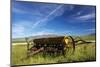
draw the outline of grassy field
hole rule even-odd
[[[95,49],[96,49],[95,43],[83,44],[78,45],[77,44],[76,49],[73,55],[71,52],[71,49],[68,53],[66,50],[66,54],[65,57],[61,55],[57,56],[52,56],[46,55],[45,58],[42,54],[42,53],[37,54],[27,59],[25,59],[27,55],[27,49],[25,45],[21,45],[21,43],[16,44],[18,45],[13,45],[12,48],[12,65],[20,65],[35,64],[43,64],[54,63],[58,63],[67,62],[65,63],[70,62],[78,62],[83,61],[81,62],[86,61],[95,61],[96,59],[96,55],[95,51],[96,53]]]

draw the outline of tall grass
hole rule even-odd
[[[56,63],[68,62],[72,62],[87,61],[95,61],[96,60],[95,47],[95,43],[92,43],[88,44],[81,44],[76,46],[76,49],[73,55],[71,50],[67,51],[66,50],[66,55],[64,56],[62,55],[56,56],[45,55],[44,57],[42,53],[37,53],[39,54],[34,55],[31,57],[27,59],[26,60],[27,54],[27,49],[25,45],[13,45],[12,48],[12,65],[20,65],[35,64],[41,64]]]

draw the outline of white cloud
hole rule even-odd
[[[93,18],[95,18],[95,13],[89,13],[91,14],[82,15],[75,18],[79,20],[85,20],[83,21],[89,20]]]
[[[40,35],[46,35],[53,34],[57,34],[54,30],[48,29],[43,29],[43,30],[36,32],[33,34],[32,33],[33,36]]]
[[[58,7],[51,12],[50,11],[49,15],[46,16],[46,18],[50,17],[51,16],[59,10],[63,5],[59,5]],[[57,12],[58,16],[61,14],[58,13]],[[60,12],[61,13],[62,16],[62,12]]]
[[[91,29],[87,29],[87,31],[93,31],[97,30],[93,28]]]
[[[14,26],[13,24],[12,32],[12,36],[13,38],[17,37],[24,36],[25,27],[24,27],[21,25],[19,25],[15,24]]]
[[[39,31],[41,32],[37,32],[33,34],[33,36],[38,35],[45,35],[54,34],[54,33],[43,31]]]
[[[22,25],[16,25],[16,23],[13,27],[13,31],[12,29],[13,33],[23,33],[25,29]]]
[[[18,13],[26,13],[26,12],[22,10],[17,8],[13,8],[12,11]]]
[[[31,11],[27,10],[21,8],[13,7],[12,11],[16,13],[23,14],[28,14],[34,16],[42,17],[43,15],[44,14],[39,11],[34,11],[36,10],[33,11],[29,10]]]
[[[59,13],[56,14],[57,11],[59,11],[60,8],[62,7],[63,5],[60,5],[58,7],[56,7],[57,8],[50,12],[47,16],[39,20],[39,21],[36,22],[33,24],[33,28],[35,28],[35,27],[43,26],[46,25],[47,21],[51,20],[51,19],[54,19],[56,16],[59,16],[63,14],[63,12],[60,11]],[[53,15],[53,16],[52,16]],[[52,17],[51,16],[52,16]]]
[[[31,33],[29,32],[32,28],[31,29],[32,25],[31,22],[27,21],[20,21],[15,23],[12,25],[12,33],[13,37],[22,37],[27,36],[26,33],[28,32]]]
[[[45,18],[43,19],[42,19],[38,21],[33,24],[31,25],[33,25],[32,28],[35,28],[40,27],[46,25],[47,21],[46,23],[47,19]]]

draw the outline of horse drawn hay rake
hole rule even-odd
[[[79,41],[82,41],[82,43],[87,43],[87,42],[83,40],[79,37],[77,38],[80,39],[75,41],[73,37],[71,36],[57,36],[59,37],[54,37],[42,38],[34,39],[30,41],[29,42],[27,37],[26,39],[27,45],[27,57],[34,55],[38,53],[43,52],[43,54],[51,54],[49,55],[60,54],[65,55],[67,50],[69,50],[67,51],[71,50],[73,54],[75,50],[75,43]],[[30,42],[32,42],[31,45],[32,45],[30,48]]]
[[[65,51],[68,49],[72,48],[74,53],[75,49],[75,43],[74,39],[70,36],[57,36],[59,37],[54,37],[44,38],[34,39],[31,41],[32,43],[31,42],[32,47],[28,46],[30,45],[30,42],[29,43],[28,38],[26,38],[27,46],[28,53],[27,51],[28,56],[30,56],[36,54],[40,52],[43,52],[43,54],[51,54],[49,55],[54,54],[61,54],[65,55]]]

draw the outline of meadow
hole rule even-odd
[[[93,43],[87,43],[89,44],[86,43],[82,44],[78,44],[76,45],[76,49],[73,55],[71,52],[71,50],[67,51],[66,50],[66,55],[64,56],[61,55],[57,56],[53,56],[47,55],[44,57],[42,53],[42,52],[32,56],[33,57],[31,57],[27,59],[26,60],[27,54],[27,46],[25,45],[20,44],[22,43],[17,43],[19,44],[15,43],[18,45],[12,45],[12,53],[11,64],[14,65],[23,65],[38,64],[45,64],[60,63],[64,63],[79,62],[83,62],[92,61],[96,61],[96,46],[95,42]]]

